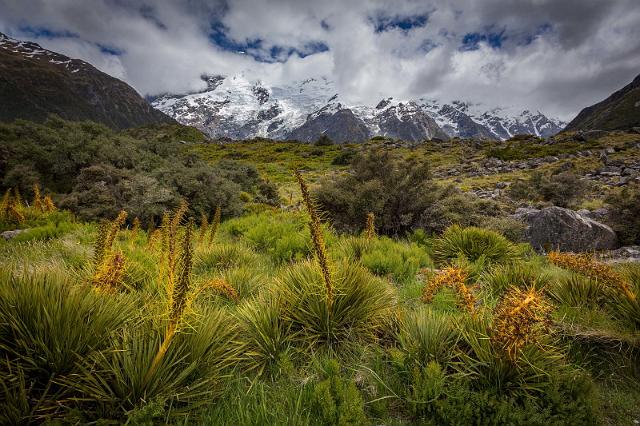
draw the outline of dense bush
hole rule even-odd
[[[451,186],[439,187],[431,180],[428,166],[425,162],[412,158],[406,158],[386,150],[374,149],[355,156],[351,163],[351,169],[349,173],[321,181],[321,185],[314,194],[321,208],[336,228],[352,232],[363,230],[368,212],[374,213],[378,232],[385,235],[401,235],[416,228],[423,228],[429,233],[442,231],[449,225],[456,223],[466,226],[478,224],[481,219],[489,215],[495,215],[499,209],[495,202],[476,199]]]
[[[54,193],[61,207],[70,209],[83,219],[89,220],[113,216],[121,209],[127,210],[132,218],[137,216],[145,220],[157,219],[163,210],[175,207],[182,198],[187,199],[194,214],[210,213],[218,206],[222,206],[224,216],[237,215],[242,211],[241,191],[255,195],[258,202],[278,203],[277,191],[261,179],[254,167],[227,162],[212,167],[187,150],[180,141],[194,139],[193,131],[177,125],[117,133],[101,125],[90,122],[69,122],[53,117],[42,125],[23,121],[0,125],[0,191],[10,187],[18,188],[25,197],[31,197],[33,184],[39,182],[45,191]]]
[[[557,171],[550,174],[538,172],[533,173],[527,180],[518,180],[511,185],[508,192],[511,197],[520,200],[548,202],[560,207],[570,208],[576,206],[585,194],[588,188],[588,184],[573,173],[569,171]]]
[[[640,185],[634,185],[626,187],[619,192],[612,194],[607,200],[610,205],[609,214],[607,220],[608,222],[616,232],[622,244],[640,244]]]

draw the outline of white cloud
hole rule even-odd
[[[105,72],[125,80],[143,94],[195,90],[204,84],[198,79],[202,73],[233,74],[242,72],[249,77],[277,84],[323,74],[334,80],[343,98],[355,102],[377,102],[381,97],[412,98],[427,96],[445,100],[462,99],[494,106],[503,105],[542,111],[568,119],[583,107],[602,99],[631,80],[640,70],[640,6],[636,0],[562,0],[405,1],[277,0],[266,1],[244,0],[213,1],[131,0],[0,0],[0,30],[18,38],[33,39],[47,48],[86,60]],[[259,53],[264,56],[275,46],[305,51],[310,43],[324,43],[330,50],[301,58],[295,52],[285,62],[267,63],[257,61],[250,55],[225,50],[213,44],[207,36],[216,21],[225,27],[227,38],[238,43],[260,40]],[[468,33],[503,32],[506,38],[498,50],[481,41],[477,50],[463,51],[459,49],[463,36]],[[427,24],[407,31],[397,28],[375,33],[375,18],[384,17],[386,21],[428,15]],[[40,37],[28,28],[75,33],[78,37],[49,38]],[[120,48],[125,54],[116,57],[100,50],[99,45]]]

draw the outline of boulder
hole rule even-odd
[[[517,210],[513,217],[522,221],[527,225],[524,235],[526,240],[537,250],[548,250],[555,249],[565,251],[581,252],[597,250],[610,250],[618,247],[616,233],[608,226],[568,209],[553,206],[541,209],[522,208]]]
[[[18,229],[14,230],[11,230],[0,233],[0,236],[6,240],[9,240],[26,231],[26,229]]]

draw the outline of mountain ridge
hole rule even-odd
[[[585,108],[566,126],[565,130],[569,131],[584,130],[624,130],[640,126],[640,73],[632,82],[612,94],[602,101]]]
[[[87,62],[69,57],[43,48],[36,43],[16,40],[0,32],[0,114],[0,121],[9,121],[20,119],[43,121],[51,114],[56,114],[67,120],[91,120],[102,123],[112,128],[121,129],[156,123],[173,122],[176,121],[155,109],[130,86],[124,82],[100,71]]]

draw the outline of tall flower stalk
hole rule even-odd
[[[323,279],[325,285],[327,298],[329,305],[333,304],[334,292],[324,239],[322,233],[321,223],[314,204],[305,181],[299,171],[295,171],[295,176],[299,184],[302,193],[302,197],[310,218],[309,224],[315,255],[321,270]]]
[[[179,329],[188,301],[188,297],[191,285],[191,272],[193,261],[192,230],[195,221],[191,218],[186,226],[185,232],[183,237],[177,264],[177,269],[174,273],[177,278],[170,289],[168,322],[163,341],[150,366],[144,379],[144,383],[147,384],[153,376],[157,370],[165,356],[175,335]]]
[[[209,240],[209,246],[213,245],[212,244],[220,224],[221,218],[221,208],[222,207],[218,206],[215,211],[211,226]]]

